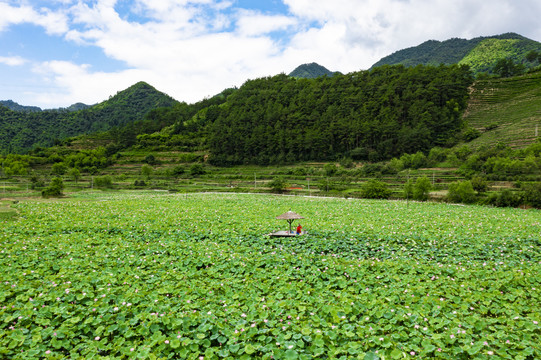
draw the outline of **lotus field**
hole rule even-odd
[[[537,210],[503,209],[443,204],[235,194],[104,193],[90,192],[55,201],[30,200],[11,205],[19,213],[15,219],[0,219],[0,359],[313,359],[541,359],[541,213]],[[270,238],[265,234],[287,228],[287,223],[274,218],[290,209],[306,218],[300,222],[309,235],[290,238]]]

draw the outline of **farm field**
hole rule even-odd
[[[0,218],[0,359],[223,359],[250,358],[299,359],[489,359],[541,359],[541,214],[539,210],[505,209],[432,203],[238,194],[175,194],[153,191],[103,193],[81,191],[68,198],[52,200],[23,200],[8,205],[15,216]],[[303,215],[302,226],[310,235],[284,239],[270,238],[264,234],[286,229],[287,224],[274,218],[289,210]]]

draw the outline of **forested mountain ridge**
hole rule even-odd
[[[333,76],[335,73],[320,65],[316,63],[311,63],[309,64],[304,64],[299,66],[290,73],[289,76],[299,78],[304,78],[311,79],[323,76]]]
[[[39,107],[35,106],[29,106],[21,105],[11,100],[0,100],[0,106],[4,106],[11,110],[15,111],[30,112],[40,112],[45,111]],[[73,104],[66,108],[50,109],[48,110],[57,110],[62,111],[60,110],[75,111],[82,110],[91,107],[91,105],[87,105],[79,102],[74,104]]]
[[[67,109],[49,110],[34,112],[14,111],[0,105],[0,152],[7,153],[20,153],[25,152],[36,146],[46,147],[51,145],[57,140],[78,135],[106,131],[115,127],[121,127],[142,119],[152,109],[172,106],[178,102],[172,98],[158,91],[151,86],[143,82],[139,82],[125,90],[119,92],[107,100],[86,109],[73,111]]]
[[[248,163],[264,165],[288,163],[311,160],[328,160],[347,157],[363,160],[378,161],[402,154],[428,150],[434,146],[447,146],[457,142],[463,128],[462,113],[467,104],[468,89],[473,80],[469,67],[454,65],[434,67],[419,66],[412,68],[401,66],[383,66],[376,69],[313,79],[292,78],[284,74],[247,81],[239,89],[231,89],[206,104],[198,103],[199,110],[185,104],[161,111],[154,111],[143,121],[150,126],[156,123],[171,124],[153,133],[140,130],[147,126],[139,126],[131,131],[131,136],[110,136],[120,140],[118,146],[125,146],[126,139],[133,139],[129,146],[150,151],[158,149],[174,149],[178,151],[202,151],[209,154],[208,161],[216,165],[231,165]]]
[[[33,112],[40,112],[43,110],[39,107],[35,106],[27,106],[21,105],[11,100],[4,100],[0,101],[0,106],[3,106],[9,109],[14,111]]]
[[[406,68],[402,66],[384,66],[371,70],[314,79],[294,79],[282,75],[247,82],[228,98],[224,106],[218,108],[214,116],[215,120],[208,126],[207,135],[211,162],[224,165],[247,163],[266,164],[335,159],[341,156],[351,156],[359,159],[376,161],[419,151],[426,151],[435,146],[443,146],[452,142],[463,127],[461,115],[467,104],[468,88],[473,80],[468,67],[452,66]]]
[[[444,41],[429,40],[417,46],[403,49],[383,58],[371,67],[374,68],[383,65],[392,65],[401,64],[405,66],[427,65],[452,64],[462,64],[469,65],[474,74],[483,73],[493,73],[493,68],[500,59],[510,59],[514,62],[522,65],[527,69],[540,65],[538,61],[530,61],[527,56],[532,51],[541,53],[541,43],[514,33],[508,33],[495,36],[474,38],[470,40],[455,38]]]

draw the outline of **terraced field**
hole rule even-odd
[[[539,138],[541,129],[541,72],[538,72],[508,79],[498,79],[479,81],[472,87],[471,99],[464,118],[470,125],[483,133],[481,137],[471,142],[471,146],[476,147],[483,145],[492,145],[501,142],[520,148],[530,144]]]

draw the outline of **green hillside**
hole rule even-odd
[[[474,147],[485,145],[491,146],[500,142],[514,147],[523,148],[536,140],[536,132],[538,139],[541,126],[541,71],[525,75],[503,79],[494,79],[477,81],[471,89],[469,104],[464,117],[465,121],[471,126],[480,131],[482,135],[469,144]]]
[[[308,64],[304,64],[299,66],[288,75],[296,78],[302,78],[311,79],[323,76],[332,76],[335,74],[326,68],[316,63],[312,63]]]
[[[482,73],[491,73],[498,60],[503,59],[511,59],[515,63],[523,65],[526,70],[540,65],[538,61],[528,61],[527,56],[530,51],[541,52],[541,43],[537,42],[514,33],[506,33],[501,35],[488,37],[480,37],[469,40],[454,38],[442,42],[433,40],[428,41],[416,46],[398,51],[382,59],[373,65],[373,68],[379,66],[401,64],[406,66],[450,64],[465,64],[470,66],[474,74]]]
[[[6,107],[0,106],[0,153],[24,153],[36,146],[46,147],[52,145],[55,141],[82,134],[87,134],[105,131],[115,127],[124,126],[142,119],[150,110],[162,107],[169,107],[178,102],[144,82],[140,82],[119,93],[105,101],[89,108],[77,111],[71,111],[67,109],[49,110],[36,112],[18,111],[11,110]]]
[[[0,106],[3,106],[9,109],[14,111],[29,112],[40,112],[43,110],[42,109],[36,106],[27,106],[21,105],[11,100],[4,100],[0,101]]]

